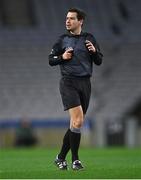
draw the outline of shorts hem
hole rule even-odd
[[[74,105],[67,107],[64,108],[64,111],[66,111],[72,108],[79,106],[81,106],[81,104],[76,104],[78,105]]]

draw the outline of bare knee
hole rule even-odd
[[[74,128],[81,128],[83,123],[84,122],[80,119],[73,119],[72,126]]]
[[[68,112],[70,112],[71,126],[71,127],[76,128],[81,128],[83,124],[83,112],[81,106],[77,106],[79,107],[76,107],[72,109],[70,109],[70,111]]]

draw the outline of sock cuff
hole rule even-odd
[[[76,133],[81,133],[81,128],[77,128],[72,127],[71,126],[70,131]]]

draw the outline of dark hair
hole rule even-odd
[[[85,12],[80,9],[76,8],[71,8],[67,11],[69,12],[73,12],[77,13],[77,19],[80,20],[85,20],[86,15]]]

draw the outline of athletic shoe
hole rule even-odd
[[[75,160],[72,164],[72,169],[75,170],[82,170],[84,167],[83,168],[82,164],[80,160]]]
[[[57,154],[55,161],[54,162],[57,167],[61,170],[67,170],[68,169],[67,166],[67,161],[65,160],[59,159]]]

